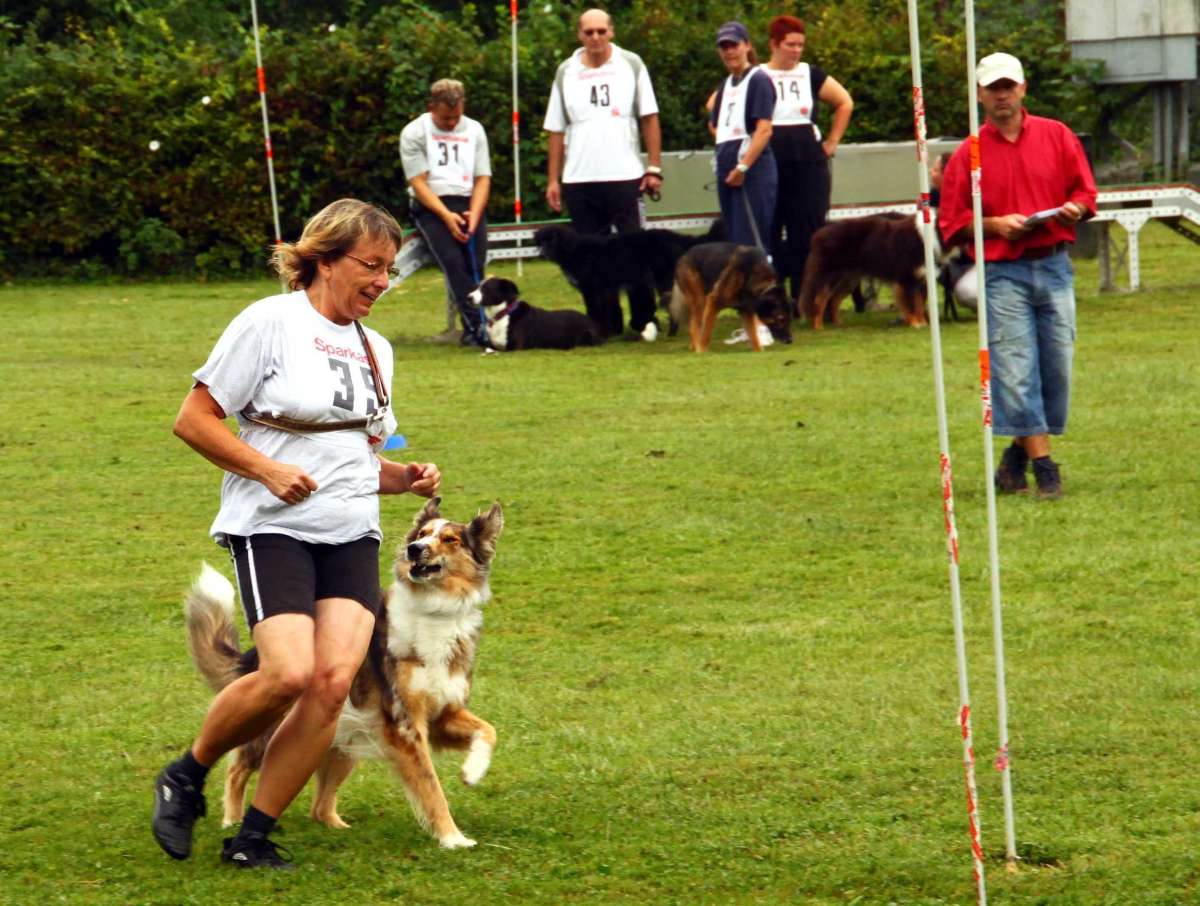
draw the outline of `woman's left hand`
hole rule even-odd
[[[835,157],[837,147],[837,143],[826,140],[822,142],[822,146],[826,159],[832,159]]]
[[[434,496],[438,491],[440,487],[441,476],[438,467],[432,463],[407,463],[405,467],[408,490],[413,493],[428,498]]]
[[[725,181],[726,185],[733,187],[738,187],[742,186],[745,180],[745,174],[741,171],[735,168],[727,174]]]

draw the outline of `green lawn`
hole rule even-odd
[[[418,830],[397,783],[381,764],[362,765],[344,788],[341,813],[354,827],[337,833],[307,821],[307,790],[282,822],[300,870],[287,876],[232,872],[218,864],[219,770],[190,862],[170,862],[148,834],[151,782],[160,765],[188,745],[209,699],[186,654],[180,595],[202,558],[228,566],[207,535],[221,476],[170,434],[172,415],[221,329],[242,306],[275,290],[273,283],[3,286],[0,299],[11,333],[0,354],[4,407],[0,652],[0,902],[9,903],[594,903],[973,903],[928,333],[890,326],[891,313],[843,314],[846,325],[756,354],[716,342],[710,356],[689,355],[684,337],[574,351],[484,356],[423,341],[445,324],[440,276],[425,270],[381,302],[370,323],[394,340],[398,360],[394,394],[411,458],[435,460],[444,472],[444,510],[461,518],[498,499],[506,509],[472,706],[501,733],[493,769],[477,791],[460,786],[455,756],[441,761],[454,815],[479,848],[446,854]],[[1017,842],[1029,859],[1015,876],[1004,873],[995,704],[974,320],[942,326],[987,878],[993,903],[1198,903],[1197,640],[1200,253],[1157,224],[1142,233],[1142,293],[1098,296],[1095,262],[1079,263],[1079,336],[1071,432],[1056,445],[1067,492],[1062,501],[999,500]],[[554,268],[533,262],[519,281],[528,299],[545,306],[579,305]],[[419,504],[401,496],[383,500],[387,558]]]

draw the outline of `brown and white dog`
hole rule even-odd
[[[894,284],[897,306],[907,326],[918,327],[926,325],[925,298],[924,242],[919,222],[914,216],[890,212],[828,223],[814,234],[805,268],[800,307],[813,329],[821,329],[827,313],[832,324],[840,324],[839,308],[842,300],[856,288],[865,276]]]
[[[334,742],[316,773],[316,790],[310,814],[313,819],[334,828],[349,827],[337,813],[337,789],[360,759],[389,760],[401,777],[408,800],[420,824],[447,849],[475,846],[456,826],[433,763],[434,749],[454,749],[467,752],[460,776],[469,787],[478,784],[489,767],[497,739],[496,729],[467,709],[475,657],[482,626],[482,606],[490,599],[489,574],[504,516],[498,503],[466,524],[442,518],[439,498],[433,498],[422,508],[395,559],[393,581],[386,595],[366,660],[358,672],[338,722]],[[206,564],[185,599],[190,648],[199,671],[216,691],[257,668],[257,651],[240,652],[233,619],[234,591],[227,579]],[[247,782],[259,767],[273,728],[237,750],[226,774],[223,823],[226,827],[242,819]]]
[[[766,255],[758,248],[726,242],[714,242],[693,246],[680,258],[676,268],[670,307],[671,321],[689,324],[691,350],[702,353],[708,350],[718,311],[724,308],[734,308],[740,316],[752,349],[761,351],[755,318],[766,325],[775,339],[785,343],[792,342],[790,327],[790,303]]]

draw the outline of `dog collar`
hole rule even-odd
[[[484,316],[488,323],[495,323],[508,316],[511,312],[515,310],[519,303],[519,300],[507,304],[506,306],[493,317],[488,318],[485,311]]]

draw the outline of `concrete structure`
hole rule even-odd
[[[1169,180],[1185,175],[1190,151],[1190,106],[1197,75],[1197,37],[1200,33],[1200,0],[1066,0],[1066,36],[1075,58],[1101,61],[1106,66],[1102,84],[1154,84],[1154,158],[1163,178]]]
[[[887,202],[911,202],[919,195],[919,188],[915,162],[915,141],[901,142],[842,144],[833,162],[832,175],[832,205],[848,205]],[[662,153],[664,178],[660,201],[647,201],[647,215],[652,216],[673,215],[712,211],[717,207],[712,149]],[[944,151],[953,151],[963,139],[935,138],[928,141],[930,160]]]

